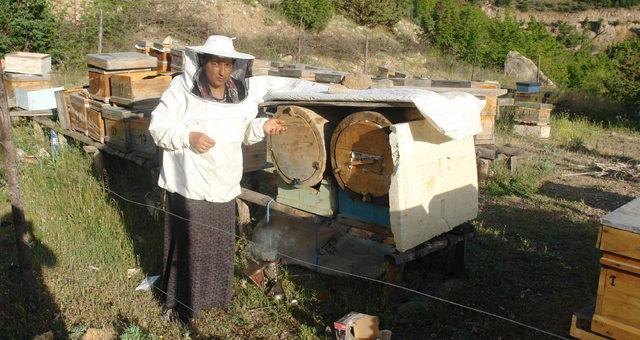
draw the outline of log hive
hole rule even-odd
[[[369,196],[378,197],[388,194],[389,190],[391,174],[393,170],[393,163],[389,141],[388,128],[392,123],[380,113],[372,111],[363,111],[351,114],[339,123],[332,135],[330,147],[331,163],[336,180],[343,189],[359,194],[365,197]]]
[[[280,106],[274,117],[283,120],[287,130],[285,134],[269,136],[271,158],[277,171],[283,180],[288,184],[296,186],[310,187],[319,183],[324,176],[328,161],[327,154],[327,141],[329,137],[329,121],[311,109],[295,106]]]

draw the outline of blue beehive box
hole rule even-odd
[[[516,88],[517,92],[524,93],[539,93],[540,91],[540,84],[536,82],[517,82],[516,84]]]
[[[345,217],[366,222],[384,226],[390,226],[390,220],[389,207],[377,205],[350,198],[347,192],[339,188],[338,197],[339,214]]]

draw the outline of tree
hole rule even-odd
[[[0,57],[9,52],[16,50],[21,50],[34,52],[51,53],[52,49],[55,45],[58,38],[57,26],[54,18],[51,14],[49,5],[46,0],[0,0]]]
[[[353,20],[360,25],[369,27],[382,26],[390,27],[396,24],[404,16],[410,13],[410,0],[336,0],[336,5],[340,12]]]
[[[304,29],[311,31],[321,31],[327,26],[333,14],[333,6],[329,0],[282,0],[279,6],[280,10],[290,23],[297,26],[301,24]]]

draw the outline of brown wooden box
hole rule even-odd
[[[480,114],[481,116],[482,131],[478,134],[474,136],[475,145],[494,144],[495,138],[495,123],[497,112],[497,96],[488,96],[484,98],[486,102],[485,106]]]
[[[115,149],[124,152],[128,152],[129,148],[130,140],[129,141],[128,120],[115,120],[104,118],[105,137],[104,138],[105,144],[106,144]]]
[[[111,93],[111,89],[110,80],[111,76],[125,74],[143,72],[148,72],[151,70],[150,68],[138,70],[107,71],[95,68],[89,68],[89,93],[91,98],[108,103],[110,99]]]
[[[519,102],[515,104],[515,113],[514,120],[519,123],[541,125],[548,124],[550,121],[550,117],[553,105],[549,104],[536,103],[532,102]]]
[[[69,104],[70,108],[69,117],[69,121],[72,129],[83,133],[88,135],[87,124],[87,111],[89,107],[89,99],[83,96],[79,93],[71,93],[69,96]]]
[[[102,117],[102,111],[104,107],[110,105],[94,100],[89,100],[89,106],[87,109],[87,135],[91,138],[101,143],[104,143],[105,132],[105,128],[104,121]]]
[[[157,155],[157,148],[149,132],[150,118],[145,117],[143,118],[136,118],[129,120],[128,124],[129,128],[128,131],[130,143],[129,150],[141,156],[149,157],[153,157]]]
[[[162,94],[168,87],[172,79],[170,75],[160,75],[156,72],[152,71],[111,76],[111,101],[117,104],[125,106],[136,106],[136,104],[143,105],[148,102],[152,105],[157,103]]]
[[[266,156],[267,152],[266,139],[261,142],[251,145],[242,145],[243,165],[243,172],[250,172],[262,169],[266,162]]]

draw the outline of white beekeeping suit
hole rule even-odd
[[[239,183],[242,176],[242,158],[241,143],[252,144],[261,141],[265,136],[263,129],[266,118],[255,118],[258,112],[258,106],[271,91],[297,91],[322,92],[327,90],[327,86],[303,80],[268,76],[244,78],[252,62],[247,60],[236,60],[231,77],[242,83],[246,97],[238,103],[227,103],[204,99],[194,91],[199,63],[199,55],[203,52],[200,47],[188,47],[185,52],[186,58],[183,74],[175,78],[162,96],[159,106],[153,111],[149,130],[155,142],[163,151],[163,162],[158,184],[162,188],[190,199],[214,202],[228,202],[241,193]],[[215,146],[204,153],[199,153],[189,145],[189,132],[203,132],[215,142]]]

